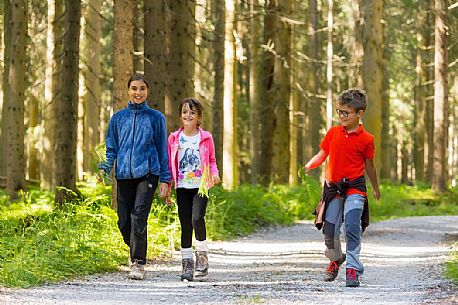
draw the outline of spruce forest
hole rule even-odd
[[[298,172],[317,151],[327,129],[339,122],[335,110],[335,100],[339,93],[348,88],[364,88],[368,97],[368,108],[363,118],[364,127],[375,136],[376,156],[375,161],[381,180],[402,184],[426,184],[439,194],[456,186],[458,175],[458,81],[457,57],[458,4],[444,0],[427,1],[359,0],[338,1],[296,0],[64,0],[4,0],[1,9],[1,87],[0,182],[13,200],[28,184],[56,192],[56,201],[65,201],[69,192],[77,190],[77,183],[91,179],[95,173],[109,118],[128,103],[126,82],[133,72],[144,74],[149,82],[148,104],[166,115],[168,131],[175,130],[179,125],[178,103],[185,97],[196,97],[205,105],[203,127],[212,132],[215,142],[217,163],[222,174],[223,186],[229,190],[241,184],[298,184]],[[315,169],[311,174],[318,177],[323,173]]]

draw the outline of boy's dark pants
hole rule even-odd
[[[117,192],[118,198],[118,226],[124,241],[130,248],[130,256],[132,261],[137,260],[139,264],[146,264],[147,238],[147,222],[150,211],[155,190],[158,183],[158,176],[152,175],[148,175],[142,178],[134,179],[117,180],[118,188]]]
[[[181,248],[192,248],[192,234],[194,229],[196,238],[198,241],[202,241],[206,240],[205,216],[208,199],[207,197],[203,197],[198,194],[198,189],[193,189],[177,188],[177,200],[179,217],[182,229],[181,236]]]

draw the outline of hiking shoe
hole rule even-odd
[[[194,266],[194,262],[193,259],[182,259],[182,271],[181,280],[184,281],[193,281]]]
[[[346,287],[356,287],[360,286],[359,277],[357,274],[356,269],[350,268],[346,270]]]
[[[128,276],[129,279],[139,280],[143,280],[145,275],[144,265],[139,264],[136,260],[132,263],[131,267],[131,271]]]
[[[196,251],[195,255],[196,257],[195,277],[203,277],[207,275],[208,275],[208,252],[206,251]]]
[[[337,277],[340,266],[344,263],[346,259],[346,255],[343,253],[340,259],[331,262],[328,267],[325,273],[324,278],[325,281],[334,281],[336,278]]]

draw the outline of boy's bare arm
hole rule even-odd
[[[321,165],[327,157],[328,154],[322,149],[320,149],[320,151],[314,156],[313,156],[305,166],[305,171],[308,172],[313,169]]]
[[[373,190],[373,195],[376,200],[380,199],[381,196],[378,183],[377,173],[375,165],[373,159],[366,159],[365,162],[365,169],[368,176],[370,180]]]

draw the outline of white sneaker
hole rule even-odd
[[[145,275],[144,265],[138,264],[137,260],[132,263],[131,270],[131,271],[128,276],[129,279],[139,280],[143,280]]]

